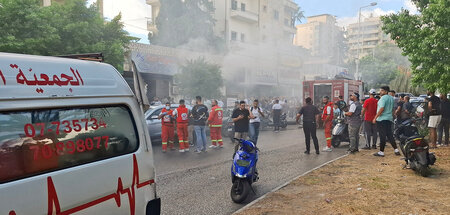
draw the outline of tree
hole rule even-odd
[[[221,72],[219,65],[207,63],[204,58],[199,58],[194,60],[188,60],[185,65],[181,67],[181,73],[177,74],[175,78],[179,83],[180,89],[184,96],[187,96],[192,98],[196,96],[201,96],[207,98],[218,98],[222,97],[220,88],[223,86],[223,80]]]
[[[395,79],[390,82],[390,88],[398,92],[409,92],[416,95],[423,94],[425,93],[425,91],[422,87],[418,86],[413,86],[411,83],[411,70],[407,67],[399,67],[398,74]]]
[[[178,0],[165,0],[161,2],[160,12],[156,20],[156,25],[158,29],[158,33],[154,34],[149,34],[149,39],[152,44],[170,47],[177,47],[188,44],[191,40],[200,39],[205,40],[207,47],[201,47],[205,49],[213,49],[217,51],[224,51],[224,41],[220,38],[214,35],[214,30],[215,20],[212,15],[215,9],[212,1],[208,0],[186,0],[182,1]],[[194,49],[199,49],[200,47],[190,47]]]
[[[387,43],[383,43],[375,48],[372,55],[368,55],[364,57],[360,60],[360,71],[362,75],[362,80],[366,83],[369,88],[378,88],[384,85],[389,85],[392,80],[398,75],[398,68],[401,66],[409,66],[410,64],[407,58],[401,55],[401,50],[393,44]]]
[[[120,23],[121,15],[119,15],[109,22],[105,22],[99,13],[97,7],[93,5],[86,7],[87,3],[86,0],[67,0],[62,4],[54,4],[48,7],[40,7],[40,0],[2,0],[3,8],[0,8],[0,43],[0,51],[7,52],[40,55],[60,55],[101,52],[105,55],[105,62],[112,64],[121,72],[123,65],[125,49],[132,39],[123,29],[123,25]]]
[[[397,44],[412,63],[411,67],[413,74],[412,80],[415,85],[422,84],[428,89],[434,90],[438,90],[444,93],[450,91],[450,55],[449,51],[450,37],[450,1],[446,0],[413,0],[421,14],[410,14],[408,10],[403,9],[396,14],[387,15],[382,17],[383,29]]]

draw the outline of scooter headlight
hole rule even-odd
[[[238,173],[236,173],[236,177],[241,178],[246,178],[247,175],[246,174],[242,175]]]

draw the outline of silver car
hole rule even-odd
[[[161,126],[161,119],[158,119],[158,117],[165,105],[161,105],[159,106],[151,106],[149,110],[146,111],[145,116],[146,122],[148,129],[152,142],[160,142],[162,141],[161,136],[162,131]],[[179,107],[179,104],[171,104],[171,110],[174,110]],[[192,107],[188,105],[185,106],[191,111]],[[175,128],[175,132],[176,134],[176,130]]]

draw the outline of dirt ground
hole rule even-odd
[[[350,155],[314,171],[294,181],[276,192],[270,194],[246,210],[239,213],[241,215],[268,214],[388,214],[450,214],[450,147],[444,147],[433,150],[437,158],[436,164],[432,167],[433,175],[427,178],[422,177],[409,169],[402,169],[404,162],[400,157],[394,155],[392,148],[386,148],[386,157],[382,158],[372,156],[375,150],[363,151],[354,155]]]

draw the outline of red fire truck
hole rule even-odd
[[[329,96],[332,102],[339,100],[339,96],[343,96],[344,101],[348,103],[350,94],[354,92],[358,92],[361,96],[361,100],[364,96],[363,91],[363,81],[353,80],[339,79],[337,80],[317,80],[303,81],[303,97],[304,101],[307,97],[311,97],[313,100],[313,104],[318,106],[322,106],[321,101],[324,96]]]

